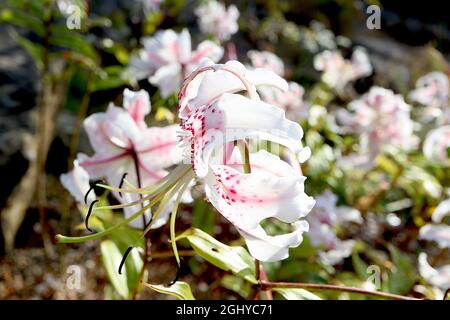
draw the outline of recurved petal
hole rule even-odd
[[[427,258],[427,253],[420,253],[418,260],[419,264],[419,272],[422,277],[430,284],[441,289],[446,290],[450,287],[450,265],[445,265],[439,268],[434,268],[428,263]]]
[[[442,220],[445,216],[450,215],[450,198],[443,201],[438,205],[433,213],[433,214],[432,218],[433,222],[438,223],[442,221]]]
[[[197,108],[210,103],[225,93],[232,93],[245,90],[245,86],[241,80],[237,75],[247,80],[249,84],[256,87],[263,86],[273,86],[282,90],[287,90],[288,86],[287,82],[282,78],[270,70],[262,69],[248,70],[240,62],[232,60],[227,62],[224,66],[228,70],[207,71],[200,84],[196,98],[189,103]],[[214,86],[210,84],[214,82]]]
[[[245,240],[250,253],[255,258],[264,262],[271,262],[286,259],[289,255],[289,248],[293,248],[300,245],[303,239],[302,234],[308,231],[308,223],[305,221],[298,221],[293,224],[294,230],[290,233],[274,236],[268,235],[261,226],[259,226],[252,230],[239,230]]]
[[[166,98],[170,95],[178,92],[180,88],[182,80],[181,68],[180,64],[176,63],[170,63],[159,68],[153,76],[149,78],[149,82],[160,89],[162,98]]]
[[[128,112],[132,118],[138,125],[141,129],[146,127],[144,120],[145,116],[150,112],[151,108],[150,100],[148,93],[144,90],[136,91],[132,91],[126,88],[123,93],[123,103],[124,107]]]
[[[208,166],[212,152],[218,148],[229,142],[249,138],[275,142],[288,148],[292,152],[297,155],[301,154],[304,149],[301,143],[301,139],[303,135],[303,131],[299,124],[286,119],[284,111],[277,107],[258,100],[253,100],[237,94],[224,94],[215,104],[201,109],[194,113],[186,123],[186,127],[192,132],[194,141],[192,152],[194,169],[199,177],[205,177],[208,172]]]
[[[189,63],[196,65],[204,58],[208,58],[215,62],[218,62],[222,57],[224,52],[223,48],[212,41],[206,40],[205,40],[198,45],[197,49],[193,52],[190,60]]]
[[[78,203],[84,204],[84,198],[90,188],[89,179],[89,175],[78,163],[75,159],[73,170],[67,173],[60,176],[60,180],[62,184],[71,194],[75,198]],[[95,195],[92,191],[87,198],[87,205],[88,205],[95,200]]]
[[[241,162],[228,165],[213,165],[212,170],[215,178],[209,177],[206,192],[209,199],[216,208],[220,212],[240,229],[244,230],[256,228],[263,219],[274,218],[286,223],[292,223],[307,215],[314,205],[314,199],[306,195],[304,191],[304,184],[305,178],[297,172],[288,164],[274,155],[263,150],[250,155],[250,160],[252,172],[248,174],[240,172]]]

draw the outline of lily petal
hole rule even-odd
[[[150,101],[148,93],[144,90],[142,90],[135,92],[125,88],[123,95],[123,103],[124,107],[128,112],[131,116],[133,120],[137,123],[140,128],[145,128],[146,126],[144,119],[146,115],[150,112],[151,108]]]
[[[443,290],[447,290],[450,286],[450,265],[445,265],[441,267],[437,268],[433,268],[428,262],[426,253],[420,253],[418,258],[419,266],[419,272],[422,277],[430,284],[439,288]]]
[[[207,71],[203,78],[198,90],[196,98],[192,100],[191,104],[199,107],[210,103],[225,93],[234,93],[245,89],[245,86],[239,78],[231,72],[223,70],[216,71]],[[288,87],[287,82],[282,78],[271,71],[270,70],[262,69],[247,70],[240,62],[232,60],[227,62],[224,67],[234,72],[247,80],[256,87],[263,86],[272,86],[284,91],[286,91]],[[213,86],[210,84],[212,83],[216,84]]]
[[[314,204],[314,199],[305,194],[303,185],[305,178],[278,157],[263,150],[249,155],[253,173],[245,174],[233,168],[240,164],[234,163],[227,165],[212,165],[212,172],[206,180],[205,191],[207,197],[218,211],[237,228],[246,240],[250,251],[255,253],[255,257],[263,261],[281,260],[287,257],[288,248],[296,246],[301,242],[301,233],[307,230],[307,222],[298,223],[296,230],[289,234],[272,237],[267,235],[259,223],[268,218],[275,218],[286,223],[296,223],[310,211]],[[259,244],[270,242],[272,248],[265,253],[259,251]]]
[[[304,149],[300,142],[303,135],[303,131],[299,124],[286,119],[284,111],[277,107],[258,100],[253,100],[237,94],[223,94],[217,102],[194,113],[185,124],[185,128],[192,133],[194,141],[192,152],[194,170],[199,177],[205,177],[208,172],[208,165],[210,157],[214,150],[231,141],[239,140],[249,138],[271,141],[282,145],[288,148],[296,155],[301,153]]]
[[[441,224],[427,224],[420,229],[419,234],[419,238],[422,239],[437,242],[438,246],[443,249],[446,248],[450,248],[450,226]]]
[[[438,223],[442,221],[445,216],[450,215],[450,198],[443,201],[438,205],[433,213],[432,219],[434,223]]]
[[[84,204],[84,198],[86,194],[90,188],[89,179],[89,175],[78,163],[75,159],[73,170],[67,173],[60,176],[60,180],[62,184],[71,194],[76,200],[79,204]],[[87,205],[88,205],[95,200],[95,195],[92,191],[87,198]]]

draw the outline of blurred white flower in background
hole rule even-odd
[[[287,90],[281,90],[275,87],[264,86],[258,89],[264,101],[277,106],[285,110],[288,118],[295,121],[307,118],[309,113],[309,105],[303,101],[304,92],[304,88],[296,82],[290,81]],[[261,51],[251,50],[247,54],[254,68],[263,68],[271,70],[278,75],[283,77],[285,73],[285,69],[283,61],[278,56],[271,52],[267,51]]]
[[[164,0],[138,0],[141,4],[144,11],[145,12],[151,12],[159,9],[160,6],[163,1]]]
[[[418,263],[419,261],[419,273],[429,284],[442,290],[447,290],[450,286],[450,265],[446,265],[436,268],[434,268],[428,263],[427,254],[423,252],[419,254]]]
[[[450,125],[446,125],[432,130],[427,134],[423,146],[423,152],[426,158],[436,162],[443,166],[450,166]]]
[[[372,87],[368,93],[364,95],[359,99],[351,102],[348,107],[349,111],[344,109],[338,110],[337,115],[337,119],[343,126],[343,130],[355,134],[359,136],[360,149],[358,154],[344,158],[344,162],[354,165],[369,166],[373,165],[373,161],[383,150],[386,146],[393,146],[402,150],[408,151],[416,148],[418,143],[418,139],[414,134],[414,123],[410,115],[411,107],[406,103],[401,95],[395,93],[391,90],[379,87]]]
[[[437,119],[440,124],[446,124],[450,122],[450,116],[449,93],[450,89],[448,76],[444,73],[435,71],[427,74],[418,79],[416,83],[416,89],[410,92],[409,97],[411,100],[419,103],[425,106],[425,115],[424,121],[428,121],[431,119]]]
[[[315,197],[316,203],[311,212],[307,217],[310,227],[308,234],[312,245],[327,250],[319,252],[319,257],[323,263],[333,265],[339,263],[346,257],[350,256],[355,242],[354,240],[341,240],[336,233],[336,228],[350,222],[361,224],[363,221],[360,212],[353,208],[346,206],[337,206],[337,196],[327,189],[326,191]]]
[[[195,11],[198,18],[198,22],[200,29],[203,33],[212,35],[221,41],[225,41],[229,40],[231,36],[238,31],[238,25],[239,11],[235,5],[229,5],[228,10],[222,2],[211,0],[199,6]]]
[[[284,77],[285,72],[284,68],[284,64],[282,60],[275,54],[271,52],[267,51],[260,51],[252,50],[247,53],[248,58],[250,59],[251,63],[254,68],[263,68],[268,69],[272,71],[278,75]]]
[[[162,98],[165,98],[179,91],[182,81],[193,71],[199,67],[205,58],[209,58],[215,62],[219,61],[223,54],[223,48],[211,41],[205,40],[198,45],[196,50],[192,50],[191,37],[188,30],[184,29],[180,34],[172,30],[168,30],[158,31],[153,37],[145,37],[142,41],[144,48],[139,51],[137,56],[131,58],[130,65],[124,76],[138,80],[148,78],[149,82],[160,89]]]
[[[322,72],[322,81],[325,83],[331,88],[339,92],[341,92],[348,83],[367,76],[371,75],[373,71],[367,52],[363,47],[357,47],[354,51],[350,60],[345,59],[339,51],[334,51],[326,50],[318,54],[314,58],[314,65],[315,69]]]

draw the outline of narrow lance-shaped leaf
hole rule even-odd
[[[188,283],[180,281],[176,281],[173,285],[167,287],[162,285],[156,285],[145,283],[144,285],[149,288],[160,293],[174,296],[181,300],[195,300]]]
[[[212,264],[226,271],[230,271],[253,283],[257,283],[255,276],[255,268],[253,259],[243,247],[238,247],[228,246],[218,241],[206,233],[198,229],[192,228],[187,231],[178,238],[186,238],[196,253]]]

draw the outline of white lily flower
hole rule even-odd
[[[227,9],[223,3],[213,0],[209,0],[194,11],[198,18],[198,22],[200,29],[203,33],[215,36],[218,40],[223,41],[229,40],[231,36],[237,32],[239,28],[238,24],[239,12],[235,5],[230,5]]]
[[[302,233],[308,230],[308,223],[300,218],[306,216],[315,201],[304,193],[304,177],[292,166],[278,157],[265,151],[249,154],[250,172],[245,173],[241,171],[244,162],[232,152],[233,142],[248,139],[257,139],[276,142],[300,157],[306,150],[300,142],[304,132],[298,124],[286,119],[284,111],[277,107],[260,100],[257,91],[258,86],[274,86],[283,89],[287,89],[287,83],[273,72],[263,69],[248,70],[237,61],[230,61],[223,65],[208,64],[193,73],[186,81],[179,94],[180,102],[179,116],[182,121],[182,131],[179,135],[185,144],[189,162],[196,176],[204,182],[207,197],[218,211],[236,227],[245,240],[252,256],[263,261],[274,261],[288,258],[288,249],[299,245],[302,240]],[[267,218],[275,218],[292,226],[292,233],[269,237],[260,223]],[[217,156],[217,150],[225,150],[226,157]],[[246,91],[249,97],[238,94],[242,90]]]
[[[327,84],[330,88],[334,89],[340,93],[348,83],[370,75],[374,72],[367,53],[364,48],[358,47],[354,51],[350,60],[345,60],[339,51],[334,51],[326,50],[315,56],[314,61],[315,70],[322,71],[322,81]]]
[[[186,28],[180,34],[172,30],[168,30],[158,31],[153,37],[147,37],[142,40],[144,48],[139,51],[137,56],[132,57],[127,73],[138,80],[148,78],[150,83],[156,86],[160,89],[162,98],[165,98],[174,93],[177,93],[184,78],[200,66],[203,59],[208,58],[216,62],[223,56],[223,48],[211,41],[204,41],[199,44],[196,50],[192,51],[191,46],[191,36]]]
[[[426,158],[430,160],[434,161],[444,166],[450,166],[450,125],[442,126],[432,130],[428,133],[425,139],[423,146],[423,152]]]
[[[136,186],[147,186],[155,184],[167,175],[166,168],[181,162],[182,156],[182,151],[177,145],[177,133],[179,129],[178,125],[148,128],[144,121],[144,117],[149,113],[151,108],[148,93],[142,90],[135,92],[125,89],[124,94],[124,109],[110,104],[106,112],[95,113],[84,120],[84,126],[95,154],[89,157],[83,154],[79,154],[74,165],[74,170],[66,175],[62,175],[61,180],[66,188],[73,194],[77,201],[83,202],[81,194],[86,193],[89,188],[89,179],[95,179],[104,178],[109,185],[116,187],[120,185],[125,173],[127,181]],[[112,191],[113,195],[122,203],[129,203],[139,201],[141,195],[134,193]],[[137,228],[144,228],[144,220],[148,222],[151,217],[150,210],[146,210],[144,218],[133,220],[130,225]],[[126,219],[143,207],[139,204],[123,208]],[[168,217],[168,211],[164,211],[153,224],[154,229],[166,222]],[[149,201],[143,201],[144,206]],[[73,187],[77,185],[78,191]],[[90,198],[94,194],[89,194]],[[80,186],[83,181],[83,187]]]
[[[361,224],[363,220],[359,211],[353,208],[345,206],[337,206],[337,197],[329,189],[316,197],[316,204],[307,218],[310,225],[310,230],[308,233],[312,245],[316,247],[320,247],[327,250],[318,254],[323,263],[333,265],[339,263],[345,258],[351,255],[355,241],[351,240],[343,240],[339,239],[335,232],[334,228],[345,223],[351,222]]]
[[[450,286],[450,265],[445,265],[441,267],[437,268],[433,268],[428,262],[426,253],[420,253],[418,258],[419,266],[419,272],[422,277],[430,284],[443,290],[447,290]]]
[[[409,96],[412,100],[417,102],[427,107],[434,108],[443,108],[448,106],[449,92],[450,91],[449,80],[447,76],[444,73],[435,71],[427,74],[418,79],[416,83],[416,89],[410,92]]]
[[[361,149],[357,157],[363,163],[372,163],[376,156],[382,152],[384,148],[391,145],[400,149],[407,151],[416,148],[419,139],[413,134],[414,128],[414,123],[411,118],[410,113],[410,107],[404,100],[402,96],[394,93],[393,91],[379,87],[372,87],[369,92],[357,100],[351,102],[347,108],[351,111],[343,110],[339,110],[337,117],[338,121],[343,124],[345,131],[359,134],[360,145]]]
[[[435,241],[441,249],[450,248],[450,226],[443,224],[427,224],[420,228],[419,234],[419,238],[430,241]]]

